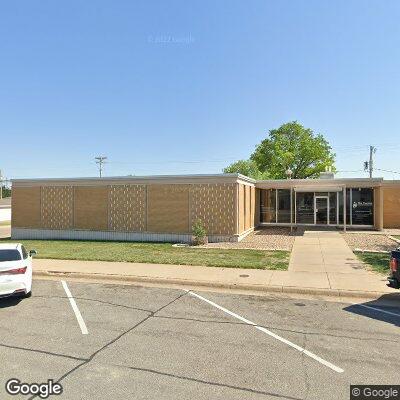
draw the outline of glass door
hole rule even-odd
[[[329,210],[329,198],[326,196],[315,196],[315,200],[314,215],[315,224],[320,224],[325,225],[329,224],[328,212]]]

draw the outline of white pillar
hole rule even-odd
[[[346,232],[346,199],[346,186],[344,186],[343,189],[343,224],[343,231]]]
[[[293,231],[293,190],[294,189],[290,188],[290,212],[291,210],[290,216],[291,232]]]

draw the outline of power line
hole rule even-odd
[[[363,170],[338,170],[334,172],[338,173],[354,173],[363,172]]]
[[[400,173],[399,171],[395,171],[387,170],[383,169],[375,168],[376,170],[389,173],[400,174]]]
[[[111,164],[124,164],[128,165],[133,164],[191,164],[212,163],[225,163],[233,160],[237,160],[240,158],[230,158],[232,159],[210,160],[195,160],[189,161],[181,160],[177,160],[155,161],[147,161],[139,162],[141,161],[133,162],[124,162],[120,161],[112,162],[108,162]]]

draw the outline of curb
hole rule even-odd
[[[91,279],[120,282],[141,283],[150,283],[164,285],[176,285],[194,287],[192,286],[214,289],[232,289],[264,293],[275,293],[326,296],[344,298],[354,298],[375,299],[383,295],[392,294],[389,292],[369,292],[361,291],[314,288],[283,286],[235,284],[207,281],[201,281],[181,279],[125,275],[75,272],[47,271],[33,271],[34,278],[47,278],[56,277],[65,278],[67,277],[81,279]]]
[[[388,235],[389,238],[394,241],[398,243],[399,244],[400,244],[400,240],[391,235]]]

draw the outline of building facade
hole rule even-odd
[[[200,220],[208,233],[209,241],[239,241],[256,227],[273,225],[286,226],[330,226],[345,229],[367,229],[400,228],[400,181],[386,181],[380,178],[370,179],[335,179],[327,173],[322,179],[257,181],[239,174],[222,174],[218,175],[199,175],[99,178],[14,180],[12,195],[12,238],[17,239],[68,239],[188,242],[192,240],[192,227],[194,222]]]

